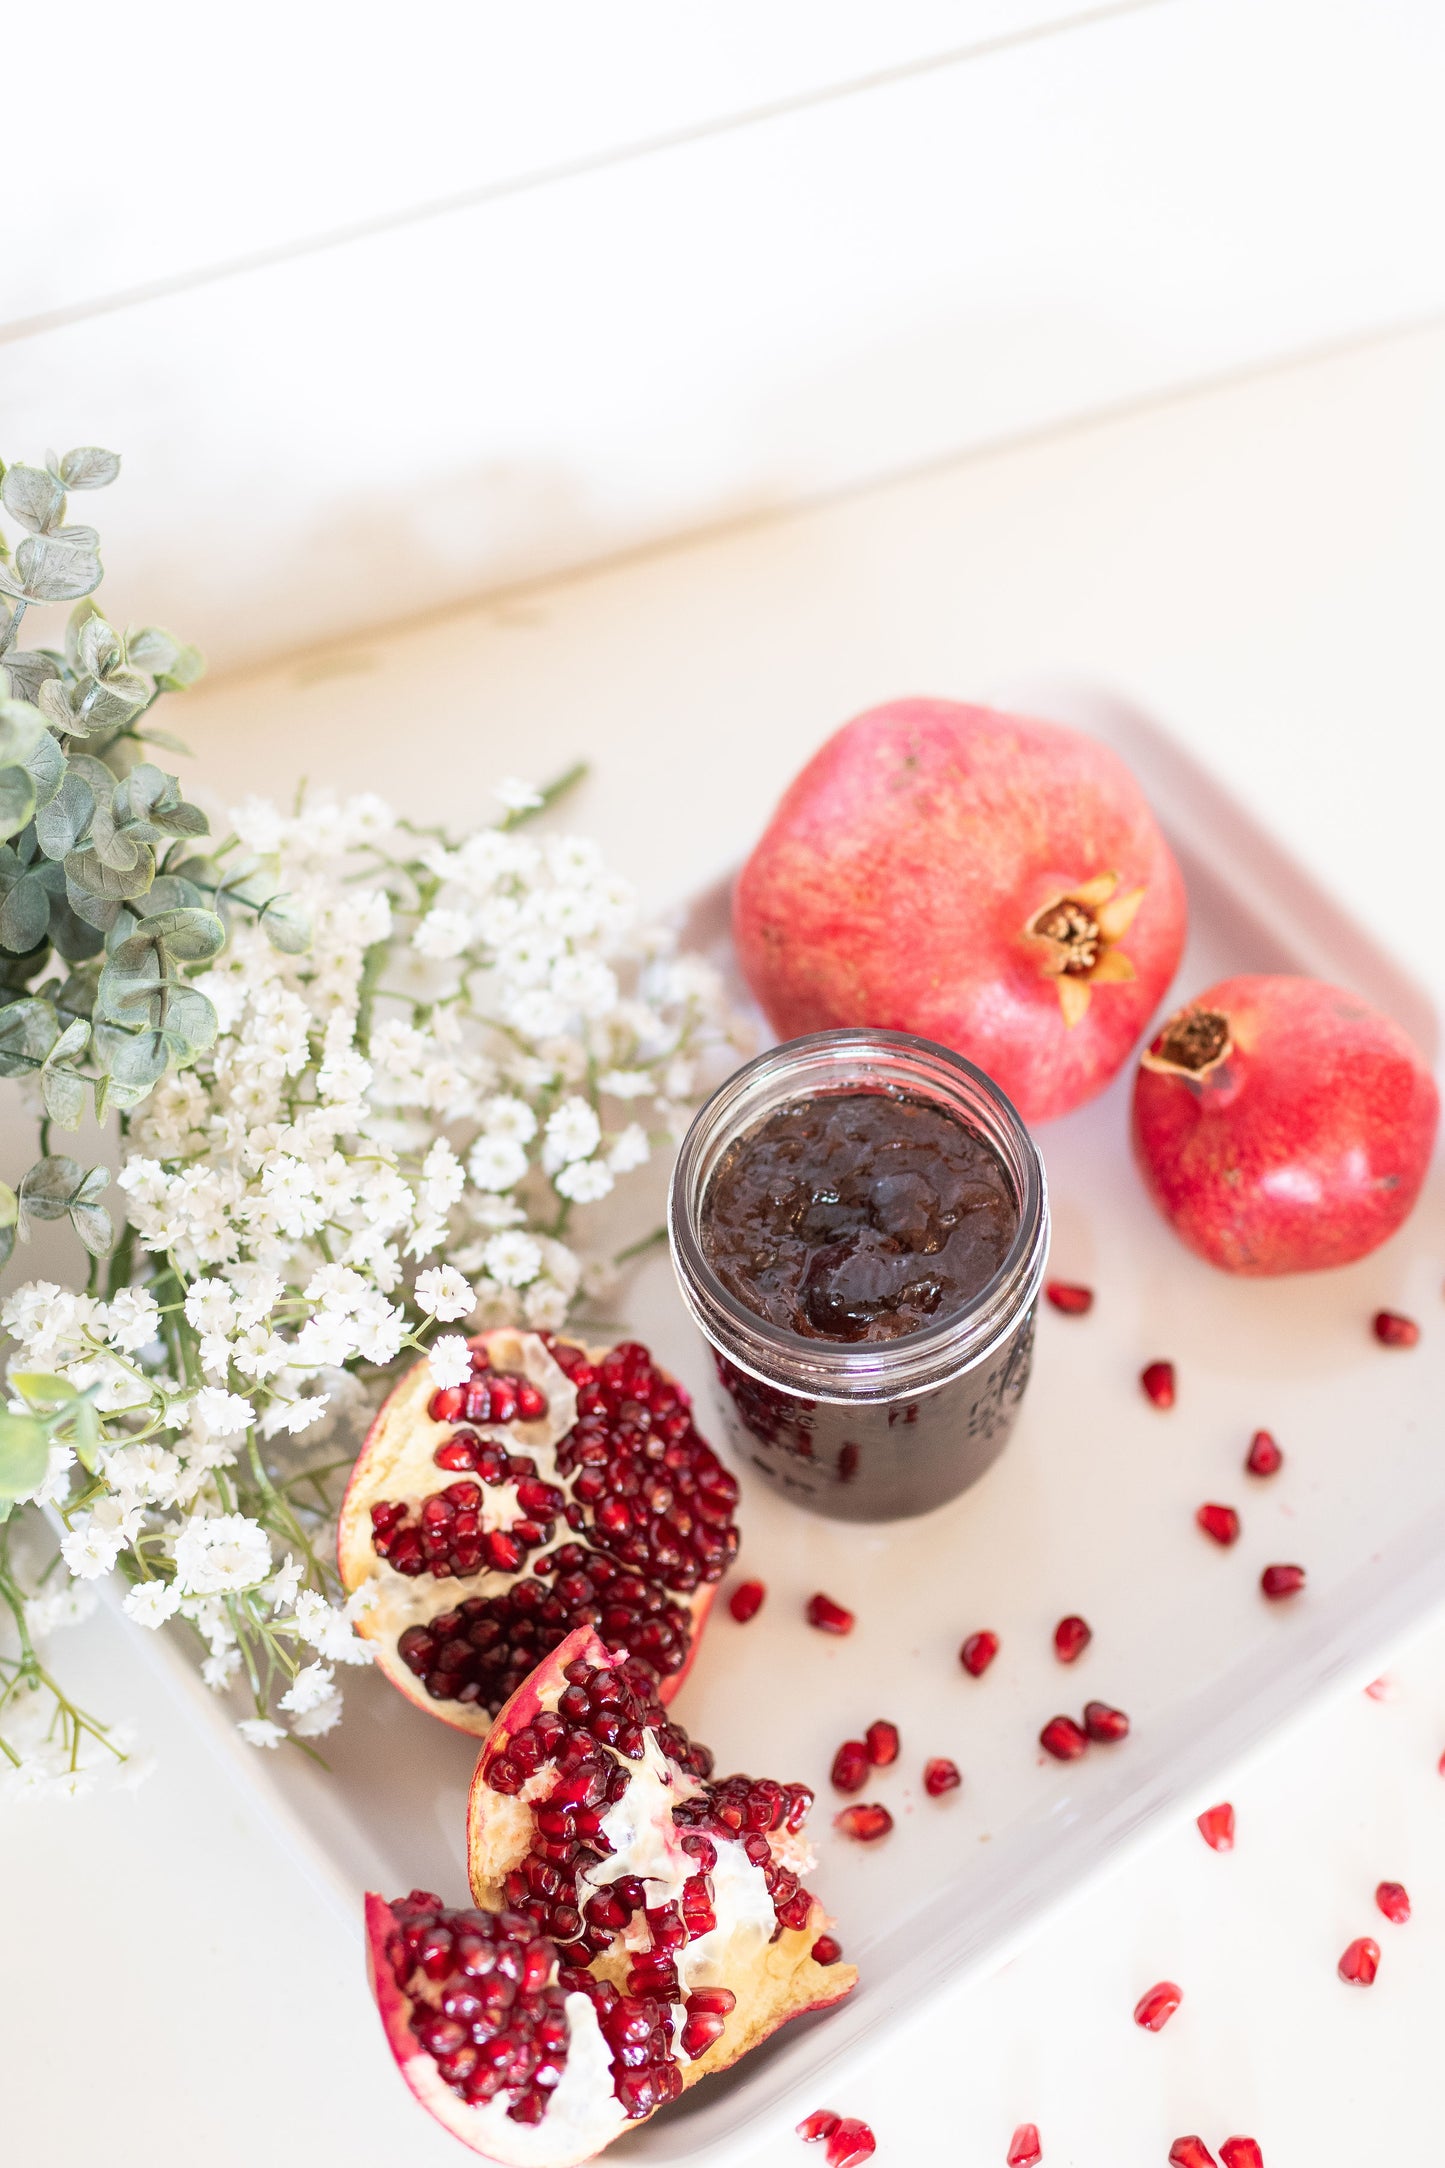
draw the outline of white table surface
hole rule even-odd
[[[580,752],[598,763],[574,814],[660,903],[745,849],[782,784],[826,730],[869,702],[903,690],[974,696],[1018,673],[1067,667],[1130,691],[1191,742],[1440,992],[1439,809],[1445,777],[1439,504],[1445,499],[1445,333],[1427,331],[1181,400],[332,651],[193,695],[184,726],[217,798],[307,775],[386,790],[409,811],[482,812],[496,773],[550,774]],[[1389,1661],[1394,1698],[1341,1697],[1223,1788],[1239,1811],[1238,1849],[1216,1857],[1186,1822],[1060,1916],[994,1979],[945,1997],[824,2103],[874,2125],[880,2167],[1001,2164],[1015,2122],[1038,2121],[1049,2168],[1153,2168],[1180,2132],[1254,2134],[1270,2168],[1338,2168],[1440,2158],[1439,2015],[1445,1990],[1445,1783],[1445,1619]],[[108,1619],[56,1640],[52,1656],[105,1713],[133,1715],[161,1765],[138,1793],[6,1814],[0,1950],[4,2157],[28,2168],[425,2164],[466,2157],[410,2104],[382,2046],[358,1959],[265,1828],[249,1822],[181,1714]],[[1138,1992],[1163,1975],[1185,1985],[1184,2009],[1158,2038],[1129,2021]],[[1346,1991],[1333,1970],[1347,1940],[1374,1932],[1385,1957],[1371,1992]],[[784,2131],[747,2155],[748,2168],[808,2168],[815,2156]],[[1407,1883],[1416,1918],[1398,1929],[1374,1912],[1372,1890],[1385,1876]]]

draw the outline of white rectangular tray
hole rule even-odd
[[[811,1518],[745,1479],[741,1568],[767,1582],[767,1607],[742,1628],[719,1606],[677,1712],[728,1769],[806,1780],[817,1789],[818,1889],[863,1977],[854,1998],[822,2021],[805,2021],[620,2144],[611,2158],[673,2164],[737,2161],[751,2142],[828,2096],[824,2073],[878,2045],[940,1983],[994,1967],[1027,1930],[1164,1816],[1206,1804],[1223,1771],[1332,1685],[1369,1677],[1389,1644],[1445,1596],[1445,1473],[1436,1414],[1445,1384],[1445,1199],[1438,1171],[1406,1230],[1378,1256],[1340,1272],[1272,1283],[1231,1280],[1192,1259],[1148,1206],[1127,1154],[1128,1073],[1092,1106],[1041,1131],[1054,1212],[1054,1270],[1098,1290],[1087,1319],[1042,1313],[1034,1379],[1004,1459],[970,1495],[925,1521],[868,1530]],[[144,1636],[254,1806],[333,1897],[339,1918],[358,1938],[360,1891],[430,1886],[461,1902],[469,1742],[412,1710],[376,1674],[347,1679],[347,1721],[326,1744],[332,1772],[245,1748],[181,1655]],[[1123,751],[1167,828],[1188,880],[1194,921],[1175,999],[1239,969],[1300,970],[1348,982],[1398,1018],[1433,1055],[1438,1023],[1426,996],[1167,737],[1116,700],[1057,684],[1013,689],[1013,705],[1084,726]],[[895,1833],[868,1849],[834,1836],[828,1770],[836,1744],[881,1715],[901,1726],[903,1757],[865,1792],[893,1809]],[[676,1297],[666,1256],[653,1255],[626,1291],[622,1321],[696,1391],[707,1430],[711,1367]],[[1133,1718],[1129,1742],[1061,1767],[1036,1748],[1041,1723],[1098,1695]],[[856,1632],[839,1642],[806,1627],[802,1603],[820,1587],[857,1611]],[[1243,1539],[1223,1553],[1193,1528],[1193,1509],[1206,1498],[1238,1505]],[[1416,1314],[1426,1329],[1413,1352],[1381,1350],[1368,1323],[1382,1305]],[[690,936],[726,961],[726,888],[696,898]],[[1308,1592],[1276,1608],[1257,1593],[1260,1567],[1278,1559],[1307,1566]],[[955,1654],[965,1633],[986,1625],[1002,1635],[1002,1654],[981,1682],[962,1673]],[[1263,1425],[1281,1440],[1286,1467],[1267,1484],[1241,1472],[1249,1434]],[[1091,1621],[1094,1643],[1070,1671],[1052,1656],[1052,1625],[1073,1610]],[[1138,1390],[1140,1366],[1159,1356],[1178,1365],[1178,1406],[1160,1414]],[[951,1754],[966,1774],[963,1791],[940,1803],[922,1795],[921,1764]]]

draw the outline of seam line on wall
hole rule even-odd
[[[235,256],[0,325],[0,345],[13,344],[98,317],[178,296],[232,277],[243,276],[586,177],[909,82],[913,80],[1168,5],[1178,5],[1180,0],[1108,0],[1067,16],[882,69],[836,84],[575,158],[423,202],[390,213]]]

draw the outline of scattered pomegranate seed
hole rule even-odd
[[[1197,1526],[1216,1543],[1223,1547],[1229,1547],[1237,1541],[1240,1533],[1240,1519],[1236,1510],[1226,1505],[1206,1502],[1197,1509],[1195,1517]]]
[[[1363,1691],[1367,1697],[1377,1702],[1387,1702],[1396,1698],[1396,1691],[1394,1683],[1388,1675],[1381,1675],[1367,1684]]]
[[[860,1842],[871,1843],[891,1832],[894,1820],[887,1808],[879,1803],[852,1805],[840,1811],[834,1818],[834,1826],[844,1834]]]
[[[1272,1601],[1282,1600],[1298,1593],[1304,1588],[1306,1579],[1305,1568],[1294,1564],[1273,1564],[1265,1568],[1261,1576],[1261,1589],[1266,1598]]]
[[[1232,1851],[1235,1840],[1235,1811],[1230,1803],[1222,1802],[1201,1813],[1197,1818],[1197,1826],[1206,1843],[1217,1852]]]
[[[900,1748],[900,1739],[897,1727],[887,1720],[877,1720],[867,1728],[865,1735],[868,1758],[874,1767],[886,1767],[896,1761]]]
[[[861,2168],[861,2164],[871,2158],[876,2149],[876,2140],[869,2126],[855,2118],[844,2118],[838,2122],[827,2138],[826,2157],[830,2168]]]
[[[829,2137],[838,2126],[841,2119],[836,2113],[825,2109],[811,2112],[796,2127],[796,2134],[806,2142],[817,2142]]]
[[[1092,1640],[1092,1631],[1085,1620],[1077,1615],[1068,1615],[1059,1621],[1054,1631],[1054,1650],[1059,1661],[1066,1664],[1073,1664]]]
[[[1370,1937],[1361,1937],[1351,1942],[1340,1958],[1337,1970],[1339,1978],[1348,1984],[1366,1986],[1374,1983],[1380,1960],[1379,1944]]]
[[[1376,1888],[1375,1901],[1382,1914],[1394,1924],[1405,1924],[1411,1918],[1411,1906],[1408,1894],[1404,1886],[1398,1882],[1382,1881]]]
[[[1270,1477],[1277,1473],[1282,1465],[1284,1457],[1281,1449],[1269,1431],[1261,1429],[1254,1433],[1244,1463],[1246,1470],[1257,1477]]]
[[[1070,1717],[1061,1715],[1050,1720],[1043,1728],[1039,1736],[1040,1743],[1049,1754],[1060,1761],[1071,1761],[1085,1753],[1088,1743],[1087,1735]]]
[[[1378,1342],[1387,1347],[1409,1348],[1416,1345],[1420,1337],[1420,1326],[1413,1320],[1401,1314],[1381,1309],[1373,1318],[1373,1332]]]
[[[809,1599],[805,1611],[807,1622],[818,1630],[837,1635],[845,1635],[851,1632],[855,1623],[855,1615],[822,1592],[817,1592]]]
[[[1042,2149],[1037,2124],[1023,2123],[1015,2130],[1006,2159],[1006,2168],[1035,2168],[1042,2159]]]
[[[1171,2147],[1168,2157],[1170,2168],[1216,2168],[1214,2157],[1202,2139],[1195,2135],[1188,2135],[1176,2139]]]
[[[1056,1280],[1047,1282],[1045,1290],[1047,1300],[1057,1310],[1066,1315],[1085,1315],[1092,1309],[1094,1298],[1093,1290],[1087,1286]]]
[[[1112,1743],[1127,1738],[1130,1730],[1130,1721],[1126,1713],[1102,1701],[1092,1700],[1086,1704],[1083,1713],[1085,1729],[1090,1739],[1100,1743]]]
[[[1263,2156],[1257,2141],[1248,2136],[1231,2136],[1224,2141],[1220,2150],[1221,2168],[1263,2168]]]
[[[1176,1393],[1176,1382],[1174,1365],[1167,1361],[1156,1361],[1146,1366],[1140,1375],[1140,1383],[1146,1395],[1155,1406],[1163,1410],[1171,1409],[1175,1405]]]
[[[1158,2033],[1179,2008],[1182,1998],[1182,1990],[1172,1981],[1160,1981],[1143,1995],[1135,2007],[1133,2014],[1135,2023],[1151,2033]]]
[[[757,1580],[748,1580],[738,1584],[731,1593],[729,1599],[729,1609],[733,1618],[740,1623],[746,1623],[756,1616],[763,1604],[766,1594],[765,1584]]]
[[[835,1789],[845,1794],[860,1791],[869,1776],[871,1765],[867,1746],[860,1740],[846,1740],[838,1749],[831,1767],[830,1780]]]
[[[1437,1765],[1437,1771],[1440,1776],[1445,1777],[1445,1754],[1443,1752]]]
[[[981,1677],[997,1656],[1000,1644],[998,1635],[988,1630],[982,1630],[969,1635],[962,1644],[960,1651],[960,1664],[973,1678]]]
[[[939,1797],[960,1787],[963,1780],[957,1766],[951,1759],[941,1757],[930,1760],[924,1767],[923,1778],[925,1791],[931,1797]]]
[[[825,1934],[818,1937],[812,1946],[810,1953],[814,1962],[822,1966],[830,1966],[837,1963],[843,1955],[843,1946],[833,1935]]]

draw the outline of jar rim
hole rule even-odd
[[[1047,1182],[1038,1149],[1011,1101],[985,1072],[953,1050],[913,1034],[849,1026],[777,1043],[732,1073],[699,1109],[681,1143],[668,1194],[668,1233],[674,1268],[685,1304],[705,1337],[728,1360],[761,1381],[808,1398],[846,1403],[887,1400],[942,1384],[987,1358],[1037,1300],[1049,1247]],[[1006,1257],[985,1287],[957,1312],[893,1340],[857,1343],[808,1338],[757,1316],[727,1288],[705,1255],[700,1232],[700,1208],[723,1151],[775,1108],[816,1092],[893,1088],[933,1100],[969,1123],[998,1154],[1015,1192],[1020,1218]]]

